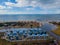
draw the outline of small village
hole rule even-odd
[[[0,23],[1,26],[0,27],[4,29],[2,29],[3,31],[1,33],[0,31],[0,36],[1,40],[0,38],[1,45],[2,45],[6,44],[4,45],[36,45],[34,44],[39,45],[41,44],[42,45],[47,45],[51,44],[52,45],[57,44],[57,41],[55,37],[51,35],[50,34],[47,30],[43,30],[41,27],[44,25],[40,22],[33,21],[29,21],[25,22],[25,20],[23,23],[23,20],[21,24],[21,22],[10,22]],[[2,40],[4,40],[3,42],[2,44]],[[10,25],[9,26],[9,24],[10,24]],[[24,24],[25,24],[25,25],[24,26]],[[28,28],[28,26],[29,26],[29,27]],[[24,29],[24,27],[25,27],[25,28]],[[4,31],[4,30],[5,30],[6,31]],[[28,43],[27,44],[27,42],[28,42]],[[4,44],[3,44],[3,43],[4,43]]]

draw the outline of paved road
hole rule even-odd
[[[52,36],[58,40],[60,40],[60,36],[57,35],[52,32],[50,28],[52,28],[53,27],[53,29],[55,29],[57,27],[54,28],[54,26],[50,26],[52,25],[51,24],[47,22],[48,23],[44,23],[45,27],[45,28],[49,28],[45,30]],[[47,25],[46,26],[46,24],[47,24]]]
[[[60,36],[57,35],[52,32],[47,30],[49,34],[55,38],[56,38],[57,42],[56,40],[55,44],[58,45],[58,41],[60,40]]]
[[[49,30],[50,31],[46,30],[49,34],[58,40],[60,40],[60,36],[59,36],[55,34]]]

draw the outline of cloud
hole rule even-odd
[[[0,10],[9,10],[13,8],[9,6],[6,6],[0,5]]]
[[[14,3],[10,1],[11,2],[6,2],[8,1],[4,2],[5,6],[2,6],[1,4],[0,9],[10,9],[14,10],[11,8],[17,7],[26,9],[28,11],[33,10],[36,11],[37,9],[35,8],[38,7],[41,9],[43,9],[37,12],[38,13],[45,13],[43,14],[48,13],[60,13],[60,0],[16,0],[14,1],[18,3]],[[29,6],[30,6],[30,7],[29,8]],[[16,10],[17,10],[17,9],[16,8]],[[13,13],[14,13],[14,12],[13,11]],[[21,11],[21,13],[22,13],[22,12]],[[28,13],[29,13],[30,12],[28,12]],[[31,13],[32,13],[32,12],[31,11]],[[36,9],[36,10],[35,10],[35,9]]]
[[[0,14],[22,14],[24,12],[15,12],[7,10],[0,10]]]
[[[29,1],[27,0],[16,0],[17,4],[14,6],[20,7],[29,6]]]
[[[60,7],[60,0],[16,0],[17,3],[7,2],[5,2],[5,5],[17,7],[28,7],[26,6],[38,7],[45,9],[55,8]]]
[[[5,5],[10,6],[14,6],[15,4],[11,2],[5,2]]]
[[[5,9],[7,7],[0,5],[0,9]]]
[[[34,10],[34,8],[26,8],[26,10]]]
[[[48,10],[48,9],[52,9],[60,7],[60,0],[33,0],[32,2],[31,0],[31,5],[34,7],[38,7]]]
[[[18,7],[23,7],[28,6],[28,1],[24,0],[16,0],[17,3],[7,2],[5,2],[5,5],[9,6]]]

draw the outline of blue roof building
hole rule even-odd
[[[46,39],[46,37],[48,37],[49,36],[46,31],[42,31],[41,29],[40,30],[38,30],[35,28],[35,29],[32,28],[32,29],[27,29],[27,30],[25,29],[25,30],[22,30],[20,29],[20,30],[18,30],[16,29],[16,30],[9,31],[5,33],[5,37],[6,37],[6,39],[8,39],[8,40],[13,40],[14,41],[20,40],[20,41],[28,38],[32,38],[32,39],[40,39],[41,40],[41,38],[40,37],[44,37],[43,39]],[[7,37],[9,37],[7,38]],[[22,39],[20,40],[20,39]],[[38,38],[37,38],[38,37]]]

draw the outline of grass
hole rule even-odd
[[[53,34],[54,32],[55,34],[60,36],[60,26],[56,26],[59,27],[55,30],[52,30]]]
[[[39,45],[37,44],[41,45],[39,44],[45,45],[49,44],[49,40],[35,40],[31,41],[33,40],[28,41],[26,40],[27,41],[22,41],[14,42],[10,42],[0,38],[0,45],[16,45],[14,44],[21,45],[35,45],[35,44]],[[45,43],[47,44],[44,44]]]
[[[9,42],[5,40],[1,39],[0,40],[0,45],[13,45],[17,43],[19,45],[27,45],[25,44],[30,45],[32,45],[32,43],[37,43],[35,42],[40,43],[40,42],[43,43],[41,42],[45,43],[44,42],[48,43],[50,41],[42,41],[44,40],[36,41],[38,40],[34,41],[29,42],[31,41],[25,41],[21,42],[23,41],[19,42]]]

